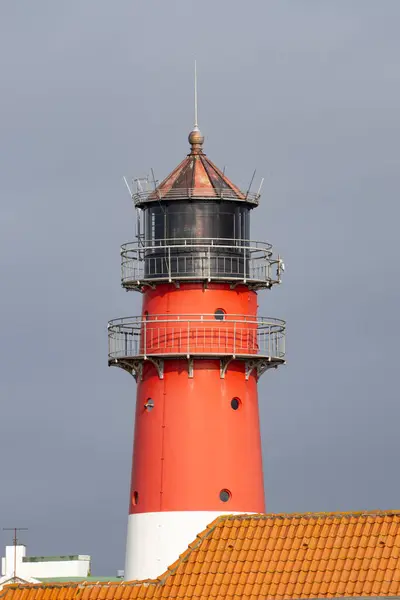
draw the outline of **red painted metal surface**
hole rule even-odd
[[[220,374],[220,359],[195,359],[193,363],[193,377],[189,376],[187,361],[168,358],[164,366],[164,378],[160,379],[154,365],[146,362],[142,379],[138,384],[130,504],[130,513],[162,511],[194,511],[263,512],[265,508],[256,378],[253,374],[246,381],[243,362],[232,361],[223,379]],[[216,309],[222,309],[229,315],[248,315],[254,318],[257,312],[257,294],[240,285],[234,291],[226,284],[213,284],[206,288],[200,284],[184,284],[179,288],[166,284],[144,293],[143,314],[151,321],[151,315],[214,314]],[[220,492],[225,489],[232,494],[228,502],[221,502]],[[230,403],[237,398],[239,406],[235,411]],[[214,320],[217,328],[230,322]]]
[[[244,285],[239,285],[233,289],[227,284],[211,284],[207,287],[200,283],[186,283],[177,287],[172,284],[163,284],[154,289],[149,289],[145,292],[143,300],[143,316],[154,314],[214,314],[216,309],[221,308],[229,315],[247,315],[256,317],[257,311],[257,293],[250,290]]]
[[[245,381],[242,364],[235,363],[228,368],[225,379],[220,379],[219,360],[194,360],[194,378],[189,379],[185,361],[166,361],[164,379],[159,378],[154,366],[147,364],[143,380],[138,385],[133,459],[130,513],[165,511],[188,511],[265,512],[264,492],[256,381],[254,375]],[[221,489],[229,489],[232,498],[226,504],[219,499]],[[238,397],[241,406],[233,411],[231,400]],[[150,411],[144,406],[151,397],[155,407]]]
[[[205,352],[212,354],[224,352],[228,354],[257,354],[258,349],[257,338],[257,324],[255,320],[257,306],[256,294],[243,286],[234,291],[227,285],[211,285],[206,288],[200,284],[188,284],[178,289],[172,285],[161,285],[154,291],[148,292],[145,296],[143,307],[143,316],[146,320],[141,336],[142,354],[183,354],[187,349],[194,353]],[[224,311],[220,318],[215,318],[215,311]]]

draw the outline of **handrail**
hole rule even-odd
[[[242,249],[248,251],[263,251],[272,255],[272,244],[267,242],[257,241],[239,238],[235,239],[231,238],[204,238],[200,237],[192,238],[161,238],[153,240],[141,240],[124,243],[121,247],[121,253],[137,249],[142,250],[159,249],[173,247],[182,248],[182,246],[197,247],[216,247],[217,249],[226,248],[239,250]]]
[[[109,363],[124,359],[133,359],[150,357],[181,356],[217,356],[264,357],[269,360],[283,361],[285,353],[285,321],[275,318],[255,317],[251,315],[224,315],[224,320],[215,319],[215,315],[205,314],[188,314],[184,315],[159,314],[154,315],[117,318],[108,323],[109,351]]]
[[[210,322],[219,324],[228,322],[229,323],[237,321],[243,323],[262,325],[275,325],[284,327],[286,323],[284,320],[272,317],[262,317],[250,315],[238,314],[234,313],[224,314],[222,320],[216,319],[214,313],[187,313],[183,314],[173,313],[159,313],[155,314],[149,314],[145,316],[139,315],[116,318],[109,321],[108,326],[143,323],[155,322],[159,323],[184,322],[189,321],[205,323]]]
[[[149,202],[153,202],[173,200],[198,199],[206,199],[211,200],[215,199],[222,200],[233,200],[239,202],[252,204],[256,206],[259,204],[260,194],[252,192],[246,193],[240,192],[227,188],[213,189],[189,188],[175,188],[165,191],[158,189],[137,191],[132,194],[132,198],[136,207]]]
[[[250,286],[267,287],[280,283],[281,269],[281,259],[273,256],[271,244],[257,241],[225,238],[188,238],[166,239],[165,238],[147,241],[142,239],[123,244],[121,248],[121,275],[122,285],[128,289],[138,289],[147,282],[190,280],[197,280],[242,282]]]

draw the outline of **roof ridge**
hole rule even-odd
[[[195,539],[182,554],[180,554],[178,559],[168,567],[166,571],[160,575],[156,582],[163,586],[169,577],[175,574],[181,564],[188,560],[191,555],[201,544],[204,540],[208,538],[219,525],[226,521],[237,520],[243,521],[249,519],[260,520],[267,520],[272,518],[291,519],[311,518],[315,517],[319,518],[334,517],[338,518],[359,516],[400,515],[400,510],[389,510],[383,511],[378,509],[369,511],[352,511],[346,512],[342,511],[332,512],[283,513],[257,513],[229,514],[221,515],[217,517],[201,532],[197,535]]]
[[[218,168],[213,161],[205,155],[204,154],[204,158],[203,162],[213,169],[216,173],[234,192],[240,196],[245,196],[245,193],[241,191],[239,187],[234,184],[225,174],[225,173]]]
[[[262,520],[284,518],[294,519],[297,518],[328,517],[336,517],[341,518],[341,517],[364,516],[379,516],[400,515],[400,509],[390,510],[385,510],[378,509],[374,510],[350,511],[306,512],[302,513],[298,512],[290,513],[254,513],[222,515],[215,520],[229,520],[236,519],[243,520],[251,518],[253,519]]]

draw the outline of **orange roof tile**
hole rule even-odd
[[[315,598],[400,595],[400,511],[376,511],[367,513],[329,513],[281,515],[240,515],[220,517],[208,526],[170,568],[157,579],[139,582],[18,584],[7,585],[0,594],[0,600],[120,600],[177,598],[181,600],[215,598],[234,598],[282,600],[293,598]]]

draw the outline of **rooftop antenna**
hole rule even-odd
[[[154,191],[157,191],[157,180],[155,178],[154,172],[152,168],[151,167],[151,171],[154,188]]]
[[[129,185],[125,176],[123,176],[123,179],[128,190],[131,197],[132,199],[133,194],[131,189]]]
[[[18,544],[17,533],[19,531],[26,531],[29,529],[27,528],[19,527],[21,528],[14,527],[16,528],[3,528],[3,531],[13,531],[14,533],[13,541],[14,549],[14,572],[13,576],[15,580],[16,578],[16,549]]]
[[[261,181],[257,194],[258,198],[260,196],[262,187],[263,186],[264,178],[262,178]]]
[[[251,188],[256,172],[256,170],[254,170],[250,183],[248,189],[246,193],[246,200],[250,192]]]
[[[123,179],[126,186],[130,196],[132,200],[133,198],[133,194],[132,190],[129,185],[125,176],[123,176]],[[137,223],[138,231],[140,234],[140,229],[139,218],[137,215]],[[136,238],[136,224],[134,224],[134,234]]]
[[[165,209],[161,203],[160,201],[161,199],[160,191],[157,186],[158,181],[155,178],[154,172],[152,168],[151,169],[152,178],[153,180],[154,190],[157,195],[159,205],[163,213],[165,214]]]
[[[195,59],[194,66],[194,109],[195,113],[194,117],[195,117],[194,129],[197,130],[198,128],[198,111],[197,90],[197,63]]]

